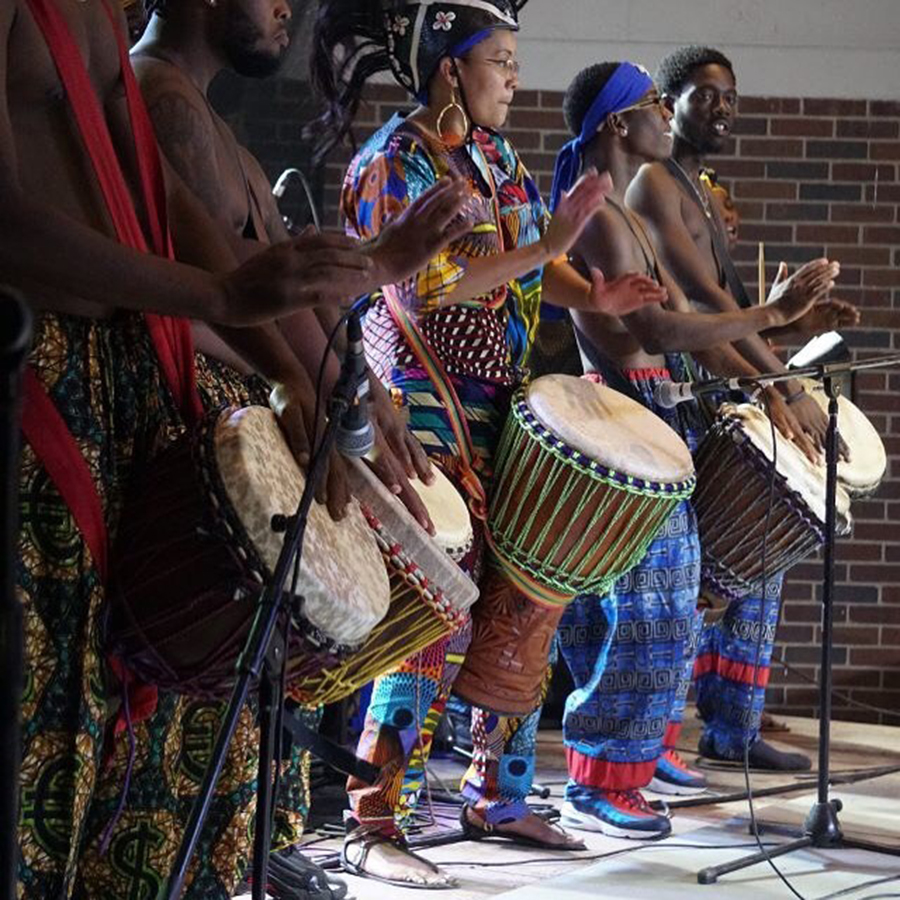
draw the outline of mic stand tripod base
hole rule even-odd
[[[821,666],[819,709],[819,745],[818,796],[805,821],[802,834],[786,844],[723,864],[706,868],[698,872],[697,879],[699,884],[713,884],[723,875],[756,865],[808,847],[819,849],[856,849],[900,857],[900,847],[889,847],[845,837],[837,817],[843,803],[838,799],[829,799],[830,769],[830,742],[834,581],[835,539],[835,509],[837,478],[838,397],[840,393],[840,384],[832,373],[824,369],[824,391],[828,399],[828,428],[826,440],[826,537],[824,550]],[[759,834],[762,824],[751,821],[751,833]]]

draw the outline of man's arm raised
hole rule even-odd
[[[646,222],[662,259],[691,300],[724,311],[736,311],[739,307],[731,294],[719,286],[716,275],[700,252],[684,220],[682,204],[688,201],[672,177],[659,162],[642,167],[631,183],[626,194],[626,201]],[[794,431],[806,433],[819,449],[823,446],[827,418],[812,398],[801,398],[789,409],[796,422]],[[737,342],[737,347],[745,359],[760,371],[785,372],[783,364],[759,335],[750,335]],[[787,396],[796,396],[802,387],[794,380],[779,383],[779,389]]]

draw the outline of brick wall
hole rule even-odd
[[[716,169],[732,190],[742,216],[741,241],[736,256],[755,297],[757,241],[766,241],[770,281],[779,258],[794,263],[824,254],[843,262],[839,295],[861,306],[863,325],[845,336],[860,358],[900,351],[900,102],[743,97],[737,131],[729,152],[716,159]],[[854,537],[841,543],[838,559],[839,582],[834,650],[835,686],[858,702],[898,711],[895,717],[883,717],[835,698],[835,713],[842,718],[900,724],[900,373],[865,373],[858,378],[858,402],[884,438],[890,459],[888,475],[875,497],[854,505]],[[566,139],[558,92],[520,91],[506,131],[546,194],[549,190],[555,154]],[[820,607],[819,569],[814,561],[796,567],[789,576],[778,652],[804,675],[817,677]],[[774,668],[770,707],[797,714],[812,713],[816,689]],[[401,90],[387,86],[374,89],[359,115],[356,132],[360,141],[406,102]],[[327,221],[336,225],[338,188],[350,154],[336,151],[319,175]],[[271,175],[293,161],[278,162],[278,124],[260,149]]]

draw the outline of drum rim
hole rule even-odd
[[[827,524],[818,517],[804,497],[792,487],[786,476],[772,465],[771,461],[754,442],[746,430],[741,428],[741,418],[735,414],[727,412],[720,414],[704,439],[705,444],[708,437],[721,431],[722,436],[731,439],[735,446],[748,449],[755,470],[764,477],[770,477],[773,469],[776,480],[782,485],[791,499],[791,506],[803,520],[816,527],[817,533],[821,535],[820,541],[824,543],[824,530]],[[844,536],[852,531],[853,519],[850,509],[852,497],[840,481],[836,487],[847,495],[847,510],[845,516],[837,509],[836,535]],[[845,520],[845,527],[841,528],[841,519]]]
[[[445,595],[442,588],[430,579],[408,554],[400,543],[394,539],[390,532],[382,523],[368,505],[360,501],[360,508],[372,530],[381,553],[407,583],[420,590],[434,610],[454,629],[460,626],[466,619],[466,611],[456,607]]]
[[[687,479],[670,482],[652,481],[607,467],[585,455],[562,440],[540,421],[528,405],[525,390],[520,388],[513,397],[511,413],[527,433],[535,437],[544,448],[553,455],[562,456],[584,474],[611,487],[633,493],[658,498],[689,499],[696,485],[696,471]]]

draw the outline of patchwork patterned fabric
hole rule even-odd
[[[537,187],[509,144],[502,137],[476,129],[474,142],[455,150],[437,153],[427,145],[417,128],[397,115],[374,135],[352,162],[345,179],[341,203],[349,234],[367,239],[376,236],[388,218],[397,214],[450,170],[467,180],[472,189],[472,199],[464,214],[472,224],[469,233],[436,256],[422,272],[397,287],[399,297],[441,359],[449,375],[483,380],[508,386],[520,382],[539,319],[542,270],[537,270],[484,296],[449,307],[453,292],[471,259],[534,243],[545,230],[548,216]],[[385,383],[394,383],[415,358],[382,301],[376,298],[366,320],[366,349],[371,367]],[[492,199],[496,187],[497,211]]]
[[[342,206],[349,234],[367,239],[377,236],[388,217],[396,214],[451,169],[471,185],[471,201],[464,213],[471,225],[468,234],[434,258],[424,270],[396,288],[400,300],[443,365],[457,393],[485,476],[505,418],[512,390],[522,381],[539,316],[542,270],[538,270],[471,301],[453,303],[453,294],[470,261],[538,241],[546,226],[547,213],[536,186],[509,145],[500,136],[477,131],[471,144],[449,152],[428,147],[416,127],[396,116],[367,142],[351,164],[344,183]],[[382,767],[382,782],[370,788],[351,780],[349,786],[354,815],[366,826],[388,830],[407,824],[422,785],[423,773],[434,731],[471,636],[468,629],[405,662],[397,671],[378,679],[357,754]],[[365,320],[366,355],[371,367],[408,409],[411,430],[451,476],[459,471],[459,447],[435,386],[422,369],[382,298],[375,297]],[[534,762],[529,762],[537,721],[492,717],[474,710],[476,764],[464,779],[468,798],[487,815],[514,818],[523,815]],[[472,563],[480,568],[480,554]]]
[[[677,506],[639,565],[617,581],[607,598],[588,596],[578,598],[565,610],[558,634],[560,649],[577,686],[567,701],[564,722],[564,739],[572,781],[580,786],[619,791],[645,787],[649,782],[670,735],[669,722],[686,690],[695,644],[696,609],[700,580],[700,556],[696,517],[688,501]],[[653,393],[655,385],[669,376],[668,370],[635,370],[625,373],[647,406],[655,411]],[[684,420],[672,418],[681,429],[687,430]]]

